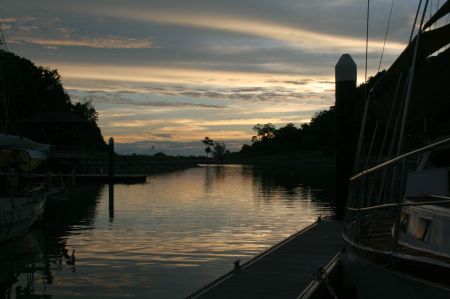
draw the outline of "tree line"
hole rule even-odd
[[[286,153],[298,153],[314,151],[319,151],[325,154],[333,155],[335,146],[335,131],[334,127],[335,119],[335,112],[334,107],[318,112],[312,117],[311,122],[302,124],[298,128],[295,124],[291,123],[279,128],[270,123],[264,124],[256,124],[253,128],[256,134],[252,137],[251,144],[243,144],[240,154],[247,157],[254,156],[261,156]]]
[[[98,113],[91,101],[85,99],[79,102],[73,103],[70,97],[64,89],[58,71],[36,65],[28,59],[18,56],[13,53],[0,50],[0,119],[1,131],[4,133],[22,135],[36,139],[35,136],[26,136],[26,131],[20,132],[21,125],[23,125],[23,121],[39,115],[43,113],[56,115],[60,114],[63,119],[65,112],[74,115],[80,120],[79,124],[84,121],[85,125],[79,125],[80,135],[89,136],[86,142],[99,149],[105,149],[106,145],[100,130],[97,125],[98,117]],[[40,128],[42,139],[37,141],[46,142],[46,139],[55,140],[57,139],[52,137],[53,132]],[[43,121],[48,121],[48,119],[43,119]],[[36,129],[35,132],[40,131]]]

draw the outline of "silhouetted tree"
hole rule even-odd
[[[213,154],[214,158],[219,159],[223,159],[225,155],[227,152],[225,143],[220,141],[215,141],[213,147]]]
[[[83,119],[88,121],[91,122],[96,123],[98,120],[98,113],[93,105],[91,100],[85,99],[81,100],[83,101],[77,103],[72,107],[72,111]]]
[[[334,147],[334,106],[327,110],[321,111],[315,114],[310,123],[302,124],[299,129],[292,122],[278,129],[271,123],[263,124],[258,124],[252,129],[257,133],[252,138],[252,144],[242,146],[241,153],[245,155],[268,155],[280,153],[292,153],[304,150],[325,150],[329,153]]]
[[[70,97],[65,91],[62,84],[60,75],[57,70],[52,70],[41,66],[37,66],[29,60],[18,56],[10,52],[0,50],[0,73],[1,87],[5,95],[6,106],[1,102],[0,109],[0,119],[1,127],[5,127],[5,108],[9,117],[9,125],[17,129],[21,125],[24,120],[29,121],[30,118],[39,118],[38,115],[48,114],[57,115],[67,115],[64,113],[72,113],[78,115],[82,120],[87,121],[92,124],[81,130],[80,134],[93,136],[85,143],[95,143],[95,147],[103,149],[106,145],[100,130],[96,123],[98,119],[98,114],[90,100],[84,100],[80,103],[72,104]],[[46,138],[40,142],[46,142],[49,140],[58,140],[57,130],[47,130],[42,127],[33,130]],[[25,132],[9,132],[21,134],[25,137],[36,138],[36,136],[25,136],[29,133],[27,129]]]
[[[274,125],[270,123],[268,123],[263,125],[259,124],[253,127],[253,130],[258,134],[252,137],[252,141],[260,141],[267,138],[271,138],[274,137],[274,132],[275,134],[276,129]]]
[[[207,136],[202,140],[203,145],[204,143],[206,147],[205,146],[205,150],[207,157],[208,157],[212,150],[211,151],[211,147],[215,146],[214,145],[214,141]]]

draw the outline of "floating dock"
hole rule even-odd
[[[105,174],[76,174],[74,179],[78,182],[87,182],[104,183],[108,183],[111,181],[109,175]],[[146,176],[144,175],[138,175],[120,174],[116,174],[112,177],[112,181],[115,183],[123,183],[128,184],[141,183],[145,183],[146,181]],[[70,175],[63,175],[63,177],[70,177]]]
[[[52,173],[53,177],[60,177],[64,179],[64,180],[68,180],[74,178],[75,182],[92,183],[107,183],[111,182],[111,180],[108,174],[64,174]],[[127,184],[146,183],[146,175],[116,174],[112,177],[112,183],[123,183]],[[20,174],[21,177],[29,179],[40,179],[45,178],[49,176],[49,174],[30,174]],[[0,174],[0,176],[4,175],[6,174]],[[11,176],[9,173],[7,176]]]
[[[317,221],[264,252],[231,271],[186,298],[300,298],[309,298],[318,281],[313,277],[319,268],[335,263],[336,257],[342,248],[343,244],[341,237],[341,233],[343,229],[343,222],[333,221]]]

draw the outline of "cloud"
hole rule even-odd
[[[120,104],[124,105],[172,107],[224,108],[230,105],[234,102],[239,103],[261,103],[261,102],[278,104],[294,102],[303,105],[327,105],[334,100],[334,82],[329,83],[320,79],[316,79],[304,84],[298,85],[289,83],[284,86],[280,86],[281,81],[277,81],[276,85],[259,86],[244,88],[233,88],[221,86],[210,87],[210,90],[199,87],[187,85],[182,88],[178,86],[173,87],[169,85],[164,85],[157,88],[152,88],[152,86],[143,87],[139,86],[134,90],[131,85],[129,91],[121,89],[120,84],[116,83],[117,91],[108,89],[92,91],[73,86],[67,88],[73,99],[78,100],[86,97],[93,99],[95,103]],[[210,103],[214,99],[216,103]],[[156,100],[160,98],[165,100]]]
[[[11,38],[12,43],[25,43],[35,45],[39,45],[47,48],[70,47],[83,47],[103,49],[144,49],[157,47],[154,43],[152,37],[138,38],[125,36],[121,36],[113,34],[102,34],[96,33],[95,36],[77,33],[77,30],[65,24],[61,18],[44,16],[36,17],[25,16],[18,18],[5,18],[0,20],[4,20],[10,23],[16,23],[14,27],[15,31]]]
[[[207,104],[187,102],[179,102],[159,101],[150,99],[151,94],[145,93],[141,93],[137,94],[140,98],[137,100],[128,98],[129,94],[123,91],[119,92],[111,92],[107,93],[100,91],[93,91],[83,92],[76,89],[71,89],[67,89],[67,90],[71,96],[71,100],[79,101],[85,98],[92,100],[94,104],[122,105],[128,105],[146,107],[168,107],[197,108],[218,109],[225,108],[223,105]],[[136,93],[132,92],[131,95],[136,95]]]
[[[305,85],[309,82],[305,81],[282,81],[282,83],[297,85]]]
[[[115,36],[110,35],[105,37],[72,37],[65,39],[53,39],[49,38],[29,37],[20,37],[14,38],[15,41],[22,42],[49,47],[85,47],[107,49],[137,49],[150,48],[154,47],[153,43],[151,38],[138,39],[129,37],[125,37]]]
[[[60,73],[65,81],[67,86],[72,86],[71,82],[76,82],[87,81],[91,87],[93,80],[107,82],[111,82],[111,86],[118,84],[112,82],[126,82],[130,84],[141,84],[145,83],[150,84],[154,83],[156,84],[179,85],[186,91],[186,85],[193,86],[201,86],[211,92],[211,86],[231,87],[242,91],[265,87],[274,85],[270,82],[275,80],[279,82],[288,81],[304,81],[312,76],[305,76],[280,72],[259,71],[259,72],[232,70],[172,67],[173,66],[133,66],[72,63],[42,62],[45,65],[57,64]],[[315,76],[315,78],[324,81],[335,82],[328,76]],[[312,83],[318,84],[317,80]]]
[[[0,18],[0,23],[11,23],[16,22],[17,19],[15,18]]]
[[[230,15],[226,16],[211,12],[207,14],[188,11],[181,12],[166,10],[150,9],[152,10],[144,9],[136,10],[128,8],[120,8],[116,6],[108,10],[104,11],[104,15],[130,21],[139,21],[149,23],[159,23],[164,24],[198,28],[242,34],[247,35],[285,42],[308,51],[317,52],[333,52],[340,50],[359,52],[364,52],[365,40],[362,38],[358,38],[309,30],[301,27],[265,20],[240,17]],[[386,45],[385,51],[389,52],[393,50],[396,54],[406,46],[402,43],[392,42]],[[371,46],[377,48],[381,48],[383,44],[383,40],[371,40]]]

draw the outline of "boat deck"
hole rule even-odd
[[[394,246],[394,240],[392,234],[392,228],[394,224],[394,219],[382,219],[375,224],[370,227],[363,229],[359,237],[357,242],[374,249],[380,251],[389,252],[393,250]],[[396,249],[396,252],[401,254],[425,258],[429,258],[446,263],[450,265],[450,258],[419,250],[412,248],[399,244]]]

